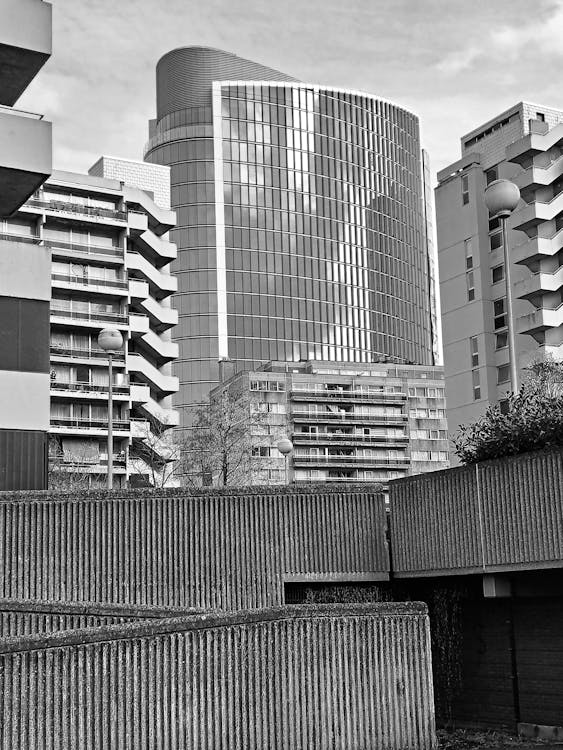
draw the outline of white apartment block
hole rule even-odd
[[[513,180],[521,190],[521,202],[508,220],[508,247],[510,258],[517,360],[521,381],[530,362],[550,355],[562,360],[563,326],[563,262],[560,257],[563,244],[563,110],[522,102],[461,138],[462,158],[437,174],[436,204],[444,360],[449,429],[454,433],[460,424],[472,422],[484,412],[488,405],[503,401],[510,390],[504,252],[500,221],[489,216],[484,200],[486,185],[499,178]]]
[[[85,480],[88,486],[105,486],[107,471],[108,387],[108,362],[106,353],[97,346],[99,330],[109,326],[119,329],[125,341],[123,351],[114,357],[113,410],[114,438],[114,487],[125,486],[140,469],[136,455],[165,463],[166,450],[159,457],[159,438],[165,430],[178,424],[177,413],[171,408],[171,397],[178,389],[178,379],[171,374],[171,363],[178,355],[178,346],[171,341],[171,330],[179,317],[169,302],[178,285],[170,272],[170,263],[176,256],[176,246],[168,241],[167,233],[175,224],[175,213],[157,204],[152,196],[166,189],[166,177],[158,167],[150,192],[123,182],[115,159],[111,161],[113,177],[86,175],[56,171],[11,220],[6,221],[3,230],[50,249],[52,261],[52,287],[50,309],[50,352],[51,366],[49,452],[51,481],[58,485],[71,475]],[[128,162],[120,160],[124,173]],[[145,164],[146,173],[153,168]]]

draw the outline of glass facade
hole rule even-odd
[[[176,370],[181,386],[177,409],[201,402],[218,379],[218,358],[230,357],[237,370],[254,369],[265,361],[317,360],[368,363],[389,357],[424,365],[434,364],[430,279],[421,154],[417,117],[405,110],[368,95],[293,83],[212,82],[211,106],[192,107],[162,117],[146,150],[146,160],[171,165],[172,207],[177,211],[177,229],[171,233],[179,254],[172,270],[179,278],[179,291],[174,300],[181,320],[175,334],[181,350]]]

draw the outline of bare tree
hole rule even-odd
[[[188,483],[221,486],[251,484],[251,476],[253,437],[254,428],[264,423],[265,415],[258,411],[247,393],[231,388],[225,388],[211,395],[209,403],[198,409],[191,433],[186,442],[183,468]]]
[[[178,439],[177,433],[164,421],[146,420],[132,441],[129,453],[129,467],[133,475],[139,478],[144,478],[149,486],[163,488],[180,484],[177,474],[182,455],[182,444]]]
[[[60,438],[56,436],[51,436],[49,443],[48,472],[48,488],[53,491],[78,492],[88,491],[92,484],[101,483],[106,476],[98,472],[93,472],[86,470],[94,463],[89,453],[76,447],[73,448],[72,452],[64,451]]]

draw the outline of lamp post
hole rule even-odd
[[[484,196],[486,205],[492,218],[499,218],[501,222],[504,257],[504,267],[508,332],[509,363],[511,376],[511,384],[513,393],[517,394],[519,389],[518,380],[518,373],[514,326],[510,261],[508,249],[507,220],[518,204],[520,197],[519,188],[509,180],[499,179],[490,183],[485,190]]]
[[[123,339],[122,335],[117,329],[111,328],[105,328],[98,334],[98,346],[108,354],[109,372],[108,407],[108,459],[107,490],[113,489],[113,387],[112,358],[114,354],[122,349],[123,343]]]
[[[289,484],[289,469],[288,465],[289,457],[293,449],[293,445],[287,436],[283,436],[277,443],[277,447],[280,452],[285,458],[285,466],[286,484]]]

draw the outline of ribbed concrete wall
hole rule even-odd
[[[394,574],[400,577],[410,577],[477,572],[490,572],[563,566],[563,451],[557,449],[484,462],[471,466],[393,481],[389,491],[392,522],[391,538]]]
[[[230,80],[261,81],[296,81],[292,77],[270,68],[221,50],[203,47],[186,47],[173,50],[162,57],[157,64],[157,118],[161,119],[165,115],[178,110],[192,107],[211,106],[211,86],[213,81]]]
[[[154,750],[267,750],[294,748],[326,750],[360,748],[432,748],[434,729],[428,622],[423,605],[389,605],[301,607],[265,612],[168,620],[159,623],[116,626],[53,636],[0,642],[0,690],[6,710],[0,713],[1,748],[13,750],[105,750],[150,748]]]
[[[283,579],[322,581],[383,580],[388,578],[388,555],[385,537],[385,500],[375,487],[335,489],[325,488],[298,490],[259,488],[248,491],[208,492],[190,496],[182,490],[136,492],[92,493],[83,497],[27,493],[5,493],[0,496],[0,598],[68,602],[83,602],[237,610],[273,606],[283,603]]]
[[[83,604],[21,600],[0,600],[0,638],[38,634],[49,634],[66,630],[72,630],[138,621],[201,614],[200,610],[191,610],[179,608],[167,608],[119,605],[102,605],[94,603],[81,603]]]

